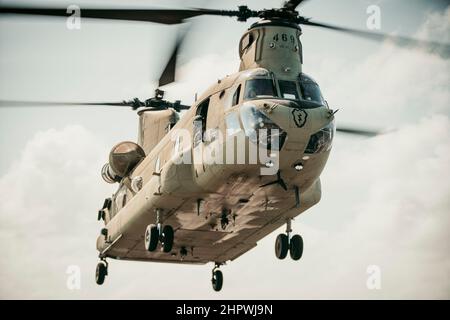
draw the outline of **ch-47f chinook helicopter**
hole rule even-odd
[[[102,285],[108,272],[108,259],[197,264],[213,263],[212,284],[214,291],[222,290],[223,276],[219,268],[228,261],[234,260],[256,246],[257,242],[285,224],[287,232],[277,236],[275,244],[276,258],[283,259],[289,254],[294,261],[300,259],[303,252],[303,238],[292,234],[291,220],[320,201],[321,195],[320,175],[328,159],[335,130],[335,113],[324,99],[317,83],[302,71],[303,56],[300,38],[302,31],[300,25],[320,27],[380,41],[388,39],[399,45],[422,46],[448,50],[448,45],[339,27],[312,21],[302,16],[296,10],[303,0],[289,0],[281,8],[253,11],[242,5],[237,10],[185,9],[181,10],[143,9],[81,9],[81,18],[90,18],[155,22],[169,25],[183,23],[186,19],[203,15],[229,16],[243,22],[251,18],[258,18],[242,36],[239,43],[240,70],[217,81],[190,106],[164,100],[163,91],[157,89],[155,97],[142,101],[137,99],[115,103],[16,102],[8,101],[1,104],[20,105],[98,105],[123,106],[138,110],[139,120],[138,142],[121,142],[111,149],[108,162],[101,170],[105,182],[119,184],[117,192],[105,200],[97,218],[105,224],[97,240],[100,261],[96,269],[96,283]],[[4,6],[0,7],[0,14],[67,16],[66,9]],[[181,36],[159,80],[159,87],[174,81],[177,54],[183,38]],[[338,127],[341,132],[371,136],[377,132]],[[217,156],[216,152],[229,161],[209,161],[205,154]],[[254,156],[251,151],[256,146],[265,151]],[[177,113],[186,110],[181,118]]]

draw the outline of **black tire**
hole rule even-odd
[[[223,283],[223,275],[221,271],[219,270],[215,270],[214,272],[213,270],[212,285],[213,289],[218,292],[219,291],[222,289]]]
[[[173,229],[170,225],[166,225],[163,229],[163,251],[166,253],[170,252],[172,250],[174,239],[174,233]]]
[[[107,274],[107,268],[105,263],[104,262],[100,262],[97,264],[96,271],[95,280],[98,285],[102,285],[104,282],[105,278]]]
[[[290,243],[290,247],[289,249],[291,258],[294,260],[298,260],[302,257],[303,251],[303,240],[301,236],[299,235],[294,235],[291,239]]]
[[[147,227],[145,234],[144,244],[147,251],[151,252],[155,251],[158,245],[159,239],[159,232],[157,226],[153,224],[152,224]]]
[[[275,246],[275,253],[277,258],[279,259],[283,259],[286,257],[289,250],[289,247],[288,238],[286,234],[279,234],[276,239]]]

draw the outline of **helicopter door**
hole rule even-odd
[[[207,118],[210,99],[208,98],[200,104],[197,108],[196,115],[194,119],[193,126],[193,154],[194,166],[197,176],[205,171],[203,164],[203,151],[206,128],[207,128]]]

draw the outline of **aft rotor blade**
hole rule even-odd
[[[178,53],[188,32],[189,32],[189,28],[188,28],[178,36],[178,37],[173,50],[167,63],[159,79],[158,85],[160,87],[173,82],[175,81],[176,70]]]
[[[382,33],[365,31],[354,29],[337,26],[332,25],[318,22],[314,22],[304,18],[299,21],[300,24],[319,27],[341,32],[349,34],[355,36],[363,38],[377,41],[382,42],[388,40],[399,46],[412,47],[423,47],[433,51],[433,50],[437,50],[446,57],[450,56],[450,44],[424,40],[420,40],[407,37],[401,36],[390,35]]]
[[[202,15],[229,15],[234,16],[236,12],[232,11],[229,12],[225,11],[206,9],[117,9],[111,9],[81,8],[80,10],[81,18],[87,18],[106,19],[117,20],[138,21],[159,23],[169,25],[182,23],[186,19]],[[39,8],[34,7],[14,6],[0,6],[0,14],[11,14],[32,15],[70,17],[74,12],[65,8],[47,8],[43,7]]]
[[[283,9],[284,8],[288,10],[293,11],[302,3],[306,1],[304,0],[288,0],[290,1],[286,1],[283,5]]]
[[[57,106],[107,106],[130,107],[134,107],[133,103],[135,103],[134,101],[126,102],[125,101],[121,102],[66,102],[44,101],[31,101],[9,100],[0,100],[0,107],[34,107]]]
[[[338,132],[349,134],[358,135],[368,137],[373,137],[382,134],[381,132],[369,130],[365,130],[345,127],[340,127],[335,130]]]

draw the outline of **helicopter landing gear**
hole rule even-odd
[[[217,292],[218,292],[222,289],[223,281],[223,275],[221,271],[219,270],[220,264],[221,263],[216,263],[215,266],[212,271],[212,278],[211,280],[213,289]]]
[[[291,225],[291,219],[287,219],[286,234],[279,234],[276,239],[275,246],[275,254],[278,259],[283,259],[287,256],[288,252],[289,252],[292,259],[296,261],[300,259],[302,255],[303,251],[303,240],[301,236],[297,234],[290,238],[290,233],[292,232]]]
[[[163,251],[166,253],[170,252],[172,250],[174,238],[174,233],[173,228],[169,225],[165,225],[162,231],[160,242],[161,241],[163,247]]]
[[[159,231],[157,226],[153,224],[150,224],[146,229],[145,233],[144,242],[146,250],[150,251],[151,252],[155,250],[156,250],[159,240]]]
[[[106,262],[107,261],[103,259],[97,264],[95,276],[95,280],[98,285],[102,285],[104,282],[105,278],[108,274],[108,263]]]
[[[301,236],[297,234],[298,235],[294,235],[290,240],[289,250],[291,258],[296,261],[300,259],[302,255],[303,251],[303,240]]]
[[[280,259],[284,259],[287,255],[289,248],[289,240],[287,235],[285,234],[279,234],[276,239],[275,246],[275,253],[277,258]]]
[[[157,208],[157,224],[150,224],[146,229],[144,239],[144,243],[146,250],[151,252],[155,251],[160,242],[162,246],[163,252],[167,253],[171,251],[173,247],[174,237],[174,233],[173,229],[170,225],[166,225],[162,228],[161,217],[161,210]]]
[[[145,231],[144,244],[147,251],[151,252],[155,251],[160,242],[162,246],[163,252],[167,253],[171,251],[173,247],[174,237],[174,233],[173,229],[170,225],[166,225],[161,229],[156,225],[150,224]]]

